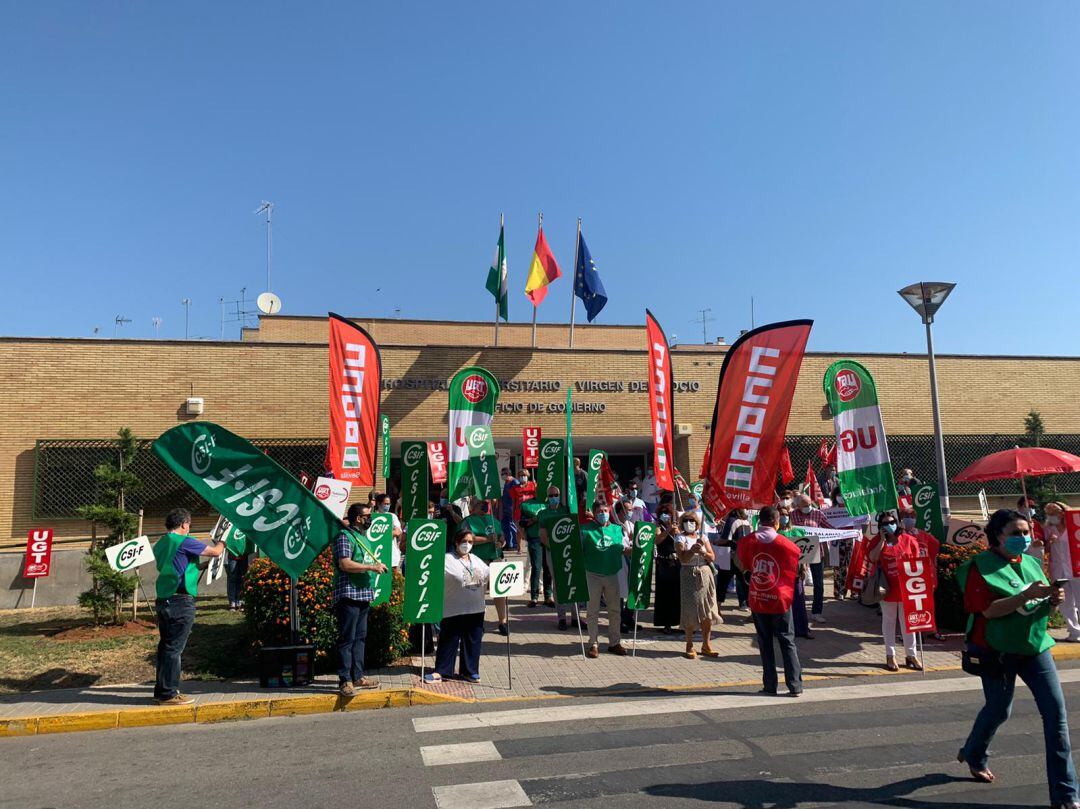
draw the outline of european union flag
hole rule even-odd
[[[577,252],[577,264],[575,272],[575,295],[581,299],[585,307],[588,321],[592,322],[604,307],[608,300],[604,286],[582,235],[579,232],[579,238]]]

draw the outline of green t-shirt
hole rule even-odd
[[[520,507],[522,519],[532,521],[526,527],[526,536],[529,541],[539,541],[540,537],[540,526],[539,517],[541,513],[548,508],[546,502],[540,500],[532,499],[522,502]]]
[[[580,530],[586,570],[591,573],[602,575],[614,575],[621,569],[624,552],[623,540],[624,536],[622,528],[616,525],[601,526],[593,521],[581,526]]]
[[[490,515],[471,515],[463,520],[458,529],[459,533],[466,528],[474,534],[477,540],[490,536],[501,538],[503,534],[500,524]],[[478,542],[474,545],[473,552],[478,558],[487,563],[497,560],[501,556],[500,551],[495,542]]]

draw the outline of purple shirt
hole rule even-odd
[[[173,557],[173,566],[179,581],[178,593],[187,593],[185,583],[185,574],[187,567],[190,563],[196,563],[207,545],[200,541],[186,536]]]

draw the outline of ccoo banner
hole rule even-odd
[[[647,521],[637,521],[635,525],[628,584],[629,588],[628,592],[627,605],[631,610],[643,610],[649,608],[652,582],[651,576],[656,530],[655,524]]]
[[[541,438],[541,427],[525,427],[523,430],[523,464],[524,468],[528,469],[537,468],[539,461],[539,446]]]
[[[536,474],[537,497],[542,500],[546,500],[548,489],[552,486],[559,488],[561,494],[565,497],[564,474],[564,443],[562,439],[542,438],[539,443],[539,459]]]
[[[466,428],[466,440],[469,448],[470,474],[474,483],[473,494],[485,500],[499,498],[500,492],[498,466],[490,426],[473,426]]]
[[[588,586],[578,518],[576,513],[557,512],[551,513],[541,511],[541,528],[547,533],[552,566],[552,575],[556,600],[560,604],[569,604],[588,600]]]
[[[659,488],[668,491],[674,491],[673,462],[674,383],[668,342],[662,328],[651,313],[646,308],[646,331],[649,355],[648,390],[651,421],[655,477]]]
[[[339,315],[329,312],[329,415],[330,431],[327,461],[334,478],[365,486],[374,485],[382,368],[378,347],[367,331]]]
[[[438,623],[443,617],[444,574],[446,551],[446,522],[441,520],[413,519],[407,522],[407,537],[403,612],[405,621],[412,623]]]
[[[408,441],[401,444],[402,519],[407,521],[426,518],[429,498],[429,477],[427,465],[427,444],[422,441]]]

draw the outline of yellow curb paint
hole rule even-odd
[[[1059,642],[1050,650],[1055,660],[1065,660],[1080,659],[1080,643]]]
[[[378,709],[390,707],[395,691],[362,691],[351,697],[340,697],[339,710],[350,711]]]
[[[293,697],[274,699],[270,700],[269,713],[270,717],[301,715],[330,712],[336,710],[342,710],[341,698],[336,695],[310,695],[312,696]]]
[[[35,735],[38,731],[38,718],[6,718],[0,719],[0,737],[22,736]]]
[[[195,719],[196,723],[207,723],[265,718],[270,716],[270,699],[230,702],[208,703],[196,706]]]
[[[37,721],[37,734],[74,732],[94,730],[112,729],[117,727],[119,711],[115,711],[65,714],[39,717]]]
[[[119,712],[117,727],[145,727],[175,724],[191,723],[195,722],[195,705],[175,706],[128,710]]]
[[[459,704],[469,704],[477,702],[477,699],[437,693],[419,688],[408,691],[411,705],[422,705],[456,703]],[[491,700],[484,701],[497,701],[499,698]]]

